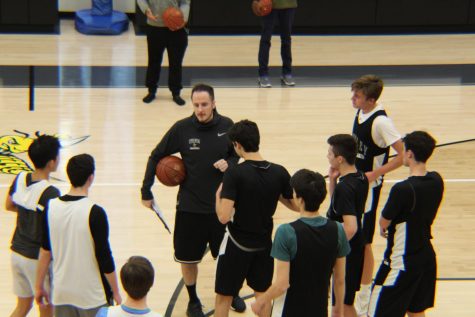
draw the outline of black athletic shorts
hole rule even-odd
[[[374,282],[369,307],[368,316],[373,317],[394,317],[405,316],[406,312],[419,313],[434,306],[435,291],[436,283],[436,264],[434,260],[433,265],[425,266],[417,271],[413,270],[404,271],[400,270],[392,269],[387,265],[383,263],[380,267]]]
[[[364,239],[367,244],[372,244],[375,230],[376,218],[376,213],[382,187],[382,184],[370,189],[368,193],[367,204],[370,203],[371,205],[369,211],[364,213],[363,218],[363,224],[362,228]]]
[[[360,290],[361,278],[362,278],[364,258],[364,244],[356,247],[351,245],[351,251],[346,257],[345,280],[345,290],[344,305],[353,305],[356,293],[356,292]],[[332,294],[332,305],[335,305],[335,299],[333,291]]]
[[[173,241],[175,253],[174,255],[175,261],[182,263],[199,263],[202,259],[208,245],[214,258],[218,257],[219,248],[224,235],[225,226],[219,222],[216,214],[206,214],[177,211],[175,218],[175,225]]]
[[[274,261],[270,254],[270,247],[264,250],[251,252],[244,251],[235,245],[233,241],[229,238],[228,234],[226,234],[221,247],[218,259],[215,283],[215,293],[227,296],[237,296],[245,279],[248,285],[256,292],[265,292],[271,286],[273,277]]]

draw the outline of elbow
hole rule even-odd
[[[218,213],[218,219],[220,223],[224,225],[228,223],[230,220],[230,218],[222,214]]]
[[[288,283],[284,283],[278,286],[278,290],[281,294],[286,292],[287,290],[290,286],[291,285],[287,282]]]
[[[345,231],[347,238],[348,241],[352,239],[356,233],[357,232],[357,228],[355,227],[351,227],[349,228],[345,228]]]

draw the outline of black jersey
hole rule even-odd
[[[58,197],[60,194],[59,190],[50,184],[47,180],[43,180],[36,182],[32,181],[32,174],[23,172],[18,175],[10,188],[9,194],[17,208],[17,222],[14,234],[11,243],[11,250],[31,259],[37,259],[39,254],[39,249],[41,245],[43,230],[43,216],[44,210],[49,200]]]
[[[375,157],[383,156],[380,164],[383,165],[387,162],[390,149],[390,147],[380,148],[374,141],[372,135],[372,128],[374,120],[379,116],[387,116],[386,112],[382,110],[377,111],[370,117],[361,124],[357,121],[361,110],[358,110],[354,121],[353,130],[353,135],[357,141],[357,156],[355,164],[358,170],[365,172],[372,171],[380,166],[375,166]]]
[[[232,237],[236,242],[245,247],[254,249],[270,247],[272,242],[271,238],[273,227],[273,217],[281,194],[284,198],[291,199],[293,194],[290,184],[290,176],[287,170],[283,166],[265,161],[255,161],[247,160],[232,168],[228,169],[225,174],[223,180],[223,186],[221,197],[235,201],[234,202],[235,211],[232,222],[228,223],[228,229]]]
[[[351,215],[356,217],[357,221],[357,231],[350,241],[350,245],[352,249],[365,244],[362,232],[362,217],[364,212],[368,191],[368,180],[364,173],[358,170],[356,173],[351,173],[341,177],[335,187],[327,214],[327,218],[343,223],[343,215]]]
[[[338,256],[338,227],[336,223],[332,221],[328,221],[325,225],[318,227],[311,226],[300,220],[298,220],[290,224],[295,231],[297,243],[297,252],[295,258],[291,260],[290,264],[289,281],[290,286],[286,294],[281,317],[292,317],[296,316],[303,317],[328,317],[328,297],[330,280],[336,260]]]
[[[422,267],[435,256],[431,242],[432,237],[431,232],[431,226],[435,218],[443,196],[444,188],[444,184],[440,175],[436,172],[429,172],[424,176],[412,176],[405,180],[394,185],[391,190],[388,200],[382,212],[383,217],[391,221],[388,231],[387,247],[384,256],[385,263],[395,269],[404,270],[408,268],[418,267]]]
[[[238,162],[238,158],[234,151],[233,147],[227,136],[227,132],[233,124],[232,120],[219,114],[215,111],[211,122],[204,124],[198,121],[195,115],[176,122],[165,135],[161,141],[153,151],[149,158],[141,191],[143,200],[148,200],[153,198],[151,187],[154,183],[156,166],[160,159],[169,155],[180,153],[186,169],[186,177],[179,189],[177,201],[177,210],[196,213],[215,213],[215,194],[224,174],[212,165],[221,158],[227,160],[230,166]]]

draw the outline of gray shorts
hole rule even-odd
[[[105,304],[103,305],[95,308],[87,309],[83,309],[70,305],[62,305],[54,306],[54,315],[56,316],[67,317],[95,317],[100,308],[108,306]]]
[[[15,295],[21,298],[26,298],[33,297],[35,288],[37,270],[38,260],[25,257],[20,254],[16,252],[12,252],[11,259],[11,266],[13,278],[13,291]],[[49,274],[47,274],[44,285],[44,289],[50,294],[50,281]]]

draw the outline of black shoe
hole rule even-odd
[[[237,296],[233,298],[231,306],[231,309],[239,313],[241,313],[245,311],[246,309],[246,305],[244,301],[241,297]]]
[[[150,92],[143,98],[143,102],[145,103],[149,103],[152,102],[155,98],[155,92]]]
[[[179,96],[181,95],[173,95],[173,100],[177,105],[181,106],[185,105],[186,101]]]
[[[189,302],[187,308],[186,315],[189,317],[205,317],[204,313],[203,312],[201,302],[197,301],[199,302]]]

